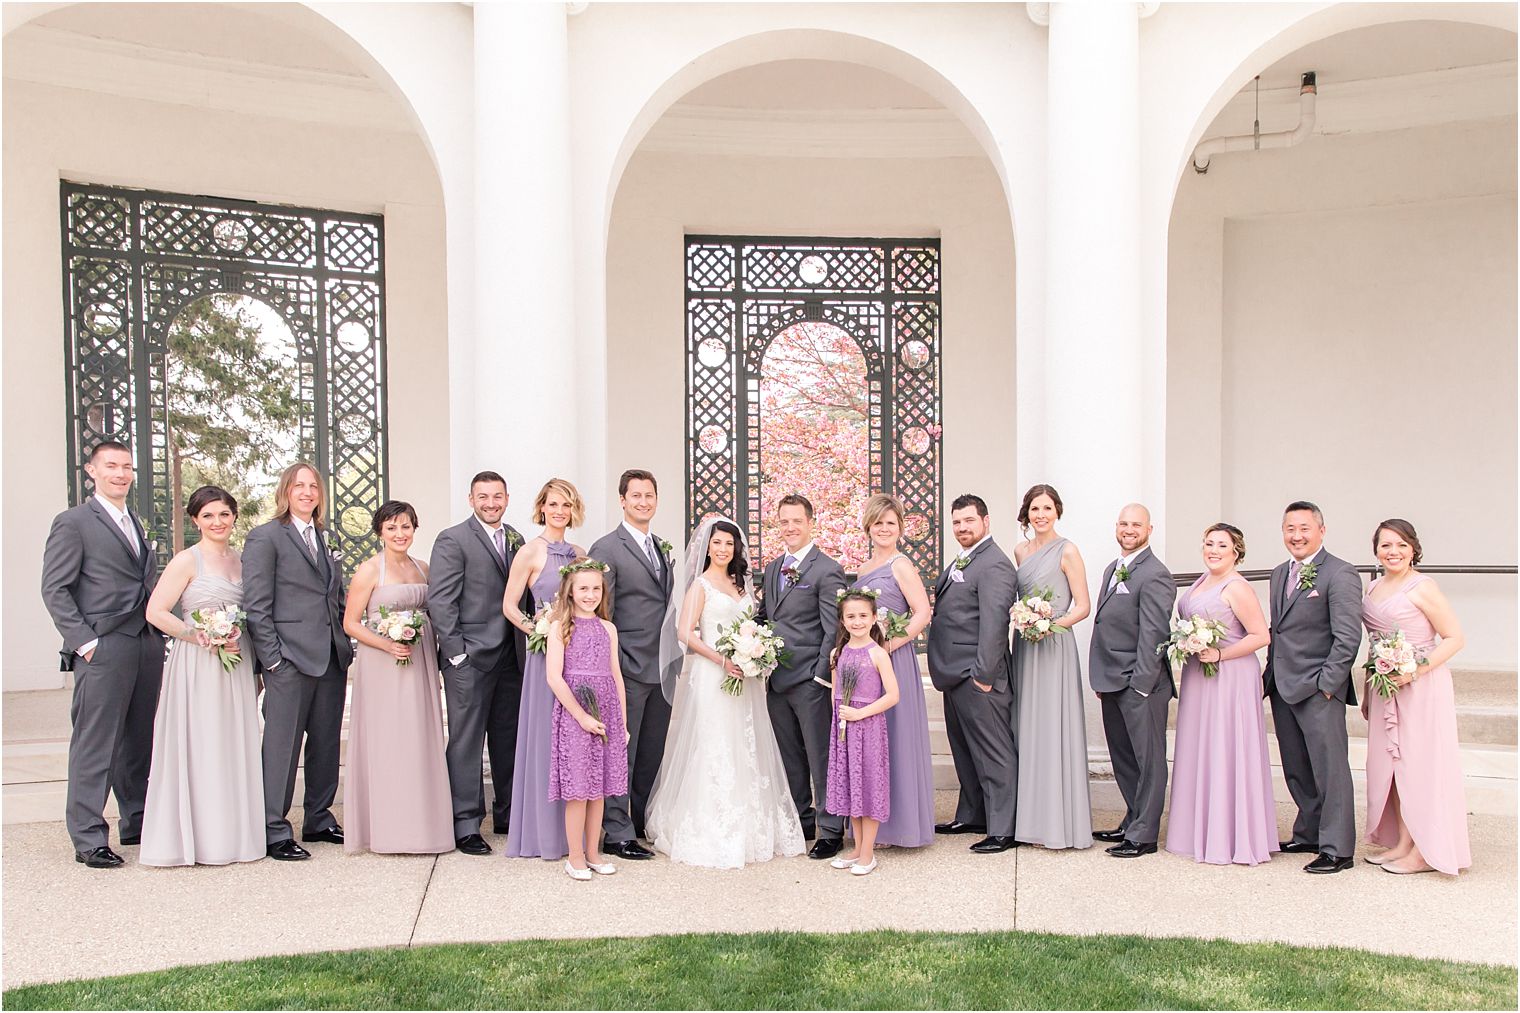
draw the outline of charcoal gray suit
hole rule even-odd
[[[622,523],[591,545],[590,557],[610,565],[605,580],[619,643],[619,657],[627,704],[629,794],[606,798],[604,825],[607,843],[629,842],[642,835],[648,799],[661,763],[672,710],[662,691],[659,658],[661,632],[673,587],[673,566],[655,541],[655,561]]]
[[[498,553],[480,520],[473,516],[439,533],[432,549],[428,585],[428,611],[438,644],[450,734],[446,748],[456,838],[480,833],[485,810],[482,752],[489,752],[494,790],[492,809],[494,826],[504,831],[509,820],[526,647],[524,634],[509,623],[502,609],[510,566],[523,541],[517,531],[503,522],[504,557]],[[526,592],[518,607],[532,615],[531,596]],[[464,655],[457,666],[451,660]]]
[[[320,527],[314,533],[318,552],[310,551],[293,521],[276,519],[255,527],[246,538],[242,560],[247,633],[263,671],[265,724],[262,752],[267,844],[274,844],[294,837],[287,815],[293,800],[298,758],[305,738],[303,835],[337,827],[331,811],[338,788],[343,713],[352,646],[343,628],[344,592],[341,569]]]
[[[1176,693],[1169,662],[1155,648],[1167,640],[1177,589],[1171,573],[1147,545],[1132,560],[1127,581],[1109,586],[1119,561],[1108,564],[1100,581],[1089,655],[1089,684],[1100,695],[1104,728],[1116,780],[1127,807],[1119,828],[1127,841],[1142,844],[1156,844],[1166,795],[1167,769],[1166,734],[1169,705]]]
[[[1319,852],[1339,858],[1352,858],[1355,847],[1355,798],[1349,763],[1345,708],[1357,703],[1350,673],[1361,643],[1361,580],[1353,566],[1322,549],[1311,559],[1317,569],[1312,589],[1301,589],[1289,580],[1290,561],[1273,569],[1270,584],[1271,637],[1263,679],[1272,710],[1285,779],[1299,811],[1293,830],[1293,842],[1317,845]]]
[[[935,586],[934,617],[929,630],[927,654],[932,685],[943,693],[947,734],[960,787],[955,821],[985,827],[989,836],[1014,836],[1018,777],[1017,732],[1018,714],[1009,637],[1011,607],[1016,597],[1016,566],[990,537],[973,550],[959,580],[952,577],[954,560],[947,564]],[[991,691],[978,689],[973,680]]]
[[[767,705],[793,796],[805,834],[812,828],[819,839],[843,839],[844,817],[825,811],[830,734],[832,723],[832,693],[829,657],[836,639],[838,607],[835,594],[846,586],[843,568],[814,544],[798,565],[795,581],[782,575],[783,555],[763,569],[763,617],[772,622],[792,657],[789,665],[777,669],[768,680]]]
[[[55,516],[44,548],[41,587],[43,600],[62,638],[62,669],[75,672],[71,709],[72,728],[69,751],[66,825],[77,852],[109,845],[109,828],[102,814],[109,793],[114,792],[120,813],[119,836],[139,836],[151,758],[152,737],[164,657],[164,638],[145,621],[145,606],[158,577],[153,549],[135,515],[130,515],[137,536],[137,549],[94,496],[80,505]],[[74,652],[94,639],[99,641],[89,661]]]

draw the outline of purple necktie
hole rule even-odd
[[[1295,559],[1290,565],[1289,578],[1284,599],[1285,602],[1290,601],[1293,597],[1298,587],[1302,563]]]
[[[504,563],[506,562],[505,541],[504,527],[498,527],[494,533],[494,538],[496,550]]]

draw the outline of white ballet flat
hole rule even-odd
[[[576,869],[567,859],[564,865],[565,873],[571,878],[578,881],[590,881],[593,877],[592,868]]]
[[[847,869],[855,864],[855,859],[842,857],[834,859],[829,865],[836,869]]]
[[[876,870],[878,863],[874,858],[870,865],[853,864],[850,869],[850,873],[855,876],[865,876],[870,874]]]
[[[590,863],[588,860],[588,869],[592,872],[604,876],[609,876],[617,873],[617,867],[610,862],[596,863]]]

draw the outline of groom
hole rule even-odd
[[[764,568],[762,616],[772,622],[791,655],[790,663],[772,673],[768,681],[767,705],[805,836],[817,836],[809,858],[833,859],[842,849],[844,818],[825,811],[832,697],[829,661],[837,630],[836,594],[846,586],[842,566],[813,544],[814,507],[807,498],[795,492],[779,499],[777,518],[786,553]]]

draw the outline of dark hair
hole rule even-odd
[[[628,469],[621,474],[618,486],[618,497],[625,497],[630,483],[635,480],[644,480],[649,482],[654,486],[654,490],[658,495],[658,485],[654,475],[649,471],[641,469]]]
[[[218,486],[210,485],[205,485],[194,490],[188,498],[186,509],[187,516],[194,518],[209,504],[217,502],[225,503],[230,509],[234,516],[238,515],[239,509],[236,499],[230,492]]]
[[[979,496],[970,493],[958,496],[952,503],[951,508],[952,512],[964,509],[968,507],[974,507],[979,517],[984,518],[988,516],[988,509],[985,501]]]
[[[1059,494],[1054,487],[1047,484],[1037,484],[1030,487],[1024,496],[1016,519],[1022,530],[1027,529],[1029,522],[1029,510],[1034,498],[1041,495],[1049,496],[1053,502],[1058,520],[1064,514],[1064,504]]]
[[[837,630],[835,643],[831,655],[831,667],[836,664],[842,650],[848,643],[850,635],[843,625],[843,616],[845,605],[852,600],[866,602],[870,605],[874,616],[877,605],[877,599],[867,593],[864,588],[848,588],[837,600]],[[878,624],[873,621],[869,635],[874,642],[885,649],[886,639]]]
[[[743,582],[749,571],[749,566],[744,554],[743,537],[739,528],[728,520],[719,520],[714,523],[709,535],[709,545],[704,557],[703,568],[704,572],[711,564],[710,544],[711,535],[721,531],[732,535],[734,543],[734,555],[727,567],[727,573],[737,587],[742,588]]]
[[[418,515],[412,505],[403,501],[391,500],[385,502],[374,514],[372,522],[372,531],[377,536],[381,534],[383,525],[388,521],[401,516],[406,516],[411,522],[414,529],[419,527]]]
[[[1372,541],[1375,559],[1379,534],[1385,529],[1393,531],[1409,544],[1413,551],[1411,565],[1418,565],[1423,557],[1422,546],[1414,528],[1409,521],[1399,518],[1392,518],[1382,521],[1375,530]]]
[[[808,520],[813,520],[815,515],[814,507],[808,498],[799,493],[793,492],[780,498],[776,508],[778,515],[782,507],[789,506],[798,506],[802,507]]]
[[[89,463],[94,463],[100,454],[105,451],[119,451],[131,454],[130,448],[123,443],[115,440],[104,440],[95,445],[92,449],[88,459]]]
[[[1237,565],[1246,558],[1246,546],[1243,532],[1237,526],[1224,522],[1217,522],[1208,527],[1202,535],[1205,539],[1211,534],[1217,531],[1221,531],[1227,534],[1237,555],[1236,563]]]
[[[476,484],[485,483],[500,483],[506,488],[506,482],[504,478],[496,472],[489,470],[484,470],[474,475],[469,483],[471,491]]]
[[[1320,526],[1324,526],[1324,521],[1322,511],[1315,503],[1305,500],[1299,500],[1288,504],[1284,511],[1284,517],[1289,513],[1300,511],[1307,511],[1312,513],[1316,521]]]

